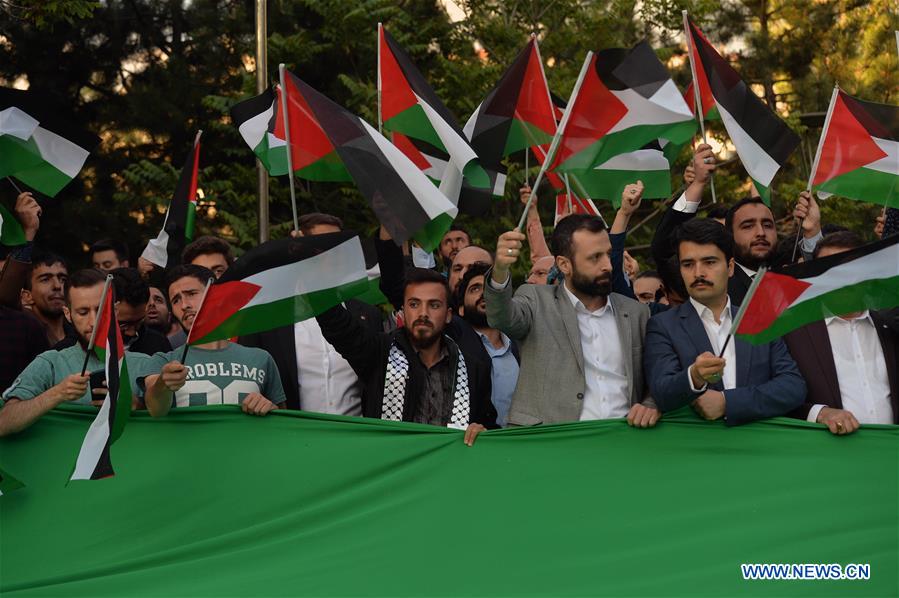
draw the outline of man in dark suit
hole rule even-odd
[[[891,314],[880,312],[860,312],[831,317],[804,326],[784,336],[784,340],[808,384],[808,395],[806,400],[791,416],[826,425],[831,433],[841,435],[853,433],[861,424],[899,424],[899,335],[890,326]],[[825,257],[853,249],[863,244],[863,240],[850,230],[828,234],[818,244],[814,257]]]
[[[785,415],[803,402],[806,394],[806,384],[782,339],[756,347],[736,338],[728,338],[737,309],[728,297],[728,280],[735,269],[733,239],[720,224],[709,219],[695,219],[681,225],[677,230],[675,240],[681,273],[691,299],[679,306],[649,319],[644,347],[644,361],[651,394],[662,411],[667,412],[691,403],[701,416],[711,420],[723,417],[728,425],[736,425],[764,418]]]
[[[262,348],[270,353],[275,360],[286,396],[286,408],[322,413],[361,416],[364,389],[351,365],[326,341],[315,319],[310,319],[293,325],[239,337],[239,343],[246,346]],[[337,217],[325,214],[312,213],[301,216],[298,220],[300,236],[304,236],[340,232],[343,228],[342,221]],[[355,300],[345,302],[346,312],[364,328],[374,333],[381,332],[381,313],[378,308]]]

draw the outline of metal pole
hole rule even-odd
[[[255,0],[256,59],[256,86],[257,95],[262,93],[268,88],[267,61],[267,0]],[[266,242],[269,238],[269,175],[262,163],[257,158],[258,204],[258,231],[260,243]]]

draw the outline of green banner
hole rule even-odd
[[[637,430],[618,419],[482,433],[472,448],[463,445],[461,432],[436,427],[284,412],[257,419],[231,406],[184,408],[158,420],[137,412],[113,452],[117,475],[107,480],[66,483],[70,467],[94,415],[90,408],[69,407],[49,413],[24,433],[0,440],[0,466],[18,475],[27,487],[0,498],[0,594],[12,595],[119,596],[426,595],[805,596],[895,596],[899,591],[899,426],[867,426],[850,436],[835,437],[818,425],[782,419],[731,428],[699,420],[688,412],[665,417],[655,429]],[[741,564],[869,564],[870,580],[744,581]]]

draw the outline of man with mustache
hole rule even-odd
[[[166,415],[172,406],[179,407],[220,404],[239,404],[244,412],[253,415],[264,416],[274,409],[281,408],[286,400],[276,364],[269,353],[259,348],[247,347],[224,340],[190,346],[184,363],[179,362],[184,350],[176,349],[167,353],[157,353],[148,359],[137,378],[139,391],[144,397],[148,408],[153,416]],[[202,304],[207,281],[215,277],[212,270],[193,264],[183,264],[172,269],[167,276],[167,290],[173,314],[185,331],[189,331]]]
[[[465,430],[463,441],[470,446],[481,431],[495,427],[496,412],[491,403],[490,373],[484,363],[467,355],[444,332],[452,317],[449,288],[442,274],[427,269],[410,268],[406,270],[402,304],[405,326],[388,333],[374,332],[339,305],[318,316],[317,321],[326,340],[350,363],[363,385],[362,402],[362,416],[394,421],[404,421],[449,427]]]
[[[487,320],[489,324],[520,343],[522,366],[508,416],[509,425],[522,425],[626,417],[629,424],[638,427],[653,427],[659,419],[659,411],[644,391],[641,353],[645,328],[649,315],[648,307],[611,291],[611,244],[604,222],[597,216],[577,214],[561,219],[552,234],[551,247],[558,268],[565,276],[564,284],[551,286],[524,284],[513,294],[510,269],[521,253],[525,235],[515,230],[503,233],[497,243],[496,260],[485,290]]]
[[[644,360],[650,391],[662,411],[667,413],[690,403],[701,417],[711,420],[724,418],[727,425],[733,426],[765,418],[785,415],[803,403],[806,393],[806,384],[783,341],[779,339],[763,345],[753,346],[735,337],[727,340],[737,308],[728,296],[728,281],[734,270],[734,240],[720,224],[710,219],[695,219],[682,224],[674,234],[681,275],[689,295],[688,301],[674,308],[656,315],[649,320],[644,347]]]
[[[91,372],[103,371],[105,366],[92,350],[87,362],[87,373],[82,377],[81,373],[92,332],[96,324],[105,277],[101,271],[94,269],[79,270],[68,278],[66,292],[68,316],[77,333],[77,343],[60,351],[50,350],[40,354],[25,368],[9,388],[3,394],[4,405],[0,411],[0,436],[18,432],[28,427],[44,414],[62,403],[89,404],[99,405],[106,393],[106,388],[91,388]],[[126,357],[132,377],[143,367],[144,355],[126,352]]]

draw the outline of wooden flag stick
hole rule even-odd
[[[694,108],[696,112],[696,117],[699,123],[702,137],[704,144],[708,144],[704,124],[704,117],[695,62],[693,55],[693,51],[692,34],[689,27],[688,10],[682,10],[685,36],[688,50],[688,54],[693,82],[694,94]],[[713,203],[717,203],[714,181],[714,170],[710,176],[709,180]]]

